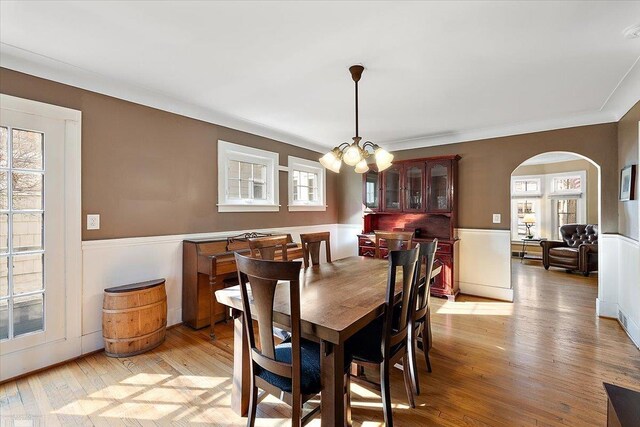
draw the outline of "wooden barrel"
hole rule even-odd
[[[139,354],[154,348],[161,344],[165,339],[167,315],[167,302],[164,278],[145,282],[131,284],[105,289],[103,304],[103,312],[102,327],[106,355],[114,357],[125,357]]]

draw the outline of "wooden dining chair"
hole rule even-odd
[[[250,383],[250,390],[247,426],[254,426],[258,402],[258,388],[283,400],[292,407],[292,426],[303,426],[319,410],[319,406],[303,417],[302,412],[304,403],[321,391],[320,352],[319,344],[301,338],[300,295],[299,275],[302,263],[298,261],[270,261],[251,258],[235,253],[235,257],[241,293],[244,319],[244,326],[250,353],[249,373]],[[274,297],[277,286],[286,286],[288,290],[288,301],[290,312],[291,337],[289,342],[276,345],[271,331],[273,327]],[[257,320],[257,337],[252,320]]]
[[[301,241],[303,252],[303,258],[305,268],[309,267],[309,257],[311,260],[312,265],[320,265],[320,255],[321,243],[325,242],[326,258],[327,262],[331,264],[330,232],[317,232],[319,233],[300,234]]]
[[[273,236],[252,238],[248,239],[251,258],[258,258],[264,260],[274,260],[277,249],[282,253],[282,260],[286,261],[288,260],[287,251],[288,238],[285,234],[278,236]],[[287,331],[277,327],[273,327],[273,335],[281,340],[288,340],[292,335]]]
[[[424,354],[428,372],[432,372],[429,356],[429,352],[432,344],[430,312],[430,295],[431,275],[436,252],[439,240],[435,239],[432,242],[420,244],[418,263],[415,273],[416,277],[415,297],[416,301],[415,310],[409,330],[408,339],[408,344],[409,366],[413,385],[413,389],[416,395],[420,394],[419,380],[416,351],[419,337],[421,338],[422,350]]]
[[[275,258],[276,251],[281,251],[282,260],[288,261],[287,252],[288,237],[285,234],[280,236],[273,236],[252,238],[248,239],[251,257],[254,258],[260,258],[264,260],[274,260]]]
[[[406,393],[411,407],[415,408],[412,383],[410,373],[408,351],[408,334],[414,312],[415,302],[416,269],[420,249],[419,245],[412,249],[393,251],[389,252],[389,262],[386,293],[383,314],[346,341],[346,349],[353,362],[365,368],[372,368],[380,371],[380,384],[383,406],[385,425],[391,427],[393,423],[390,390],[390,370],[401,358],[403,363],[404,380]],[[400,301],[395,300],[396,279],[396,273],[398,268],[402,268],[402,290]],[[399,316],[394,316],[394,309],[396,305],[401,307]]]
[[[410,248],[413,236],[413,232],[397,231],[382,231],[374,230],[375,238],[375,258],[383,258],[380,248],[380,242],[383,238],[386,243],[387,251],[392,251]]]

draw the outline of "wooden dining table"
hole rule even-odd
[[[351,425],[351,412],[344,399],[345,382],[344,373],[346,340],[383,313],[387,282],[388,260],[353,256],[332,262],[301,269],[300,278],[301,328],[303,337],[320,343],[322,388],[321,397],[321,426]],[[218,290],[215,294],[218,302],[231,308],[234,320],[234,360],[231,409],[242,416],[247,416],[249,398],[249,347],[244,335],[244,321],[239,286]],[[288,286],[278,286],[274,299],[274,325],[284,329],[290,329]],[[401,281],[397,280],[396,296],[401,292]],[[432,278],[439,273],[441,269],[433,269]]]

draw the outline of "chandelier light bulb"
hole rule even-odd
[[[343,160],[346,164],[350,166],[354,166],[362,160],[361,150],[356,141],[349,146],[345,151],[343,155]]]
[[[366,173],[369,169],[369,168],[365,159],[363,159],[355,165],[355,172],[358,173]]]
[[[340,159],[336,154],[334,149],[323,156],[319,159],[320,163],[326,168],[338,174],[342,163]]]
[[[378,147],[377,146],[374,153],[376,161],[378,165],[383,165],[388,164],[390,165],[394,157],[394,156],[387,151],[382,148]]]

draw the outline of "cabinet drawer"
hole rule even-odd
[[[452,246],[454,246],[450,243],[440,242],[438,242],[438,244],[436,252],[438,253],[442,253],[451,254],[452,252]]]
[[[359,237],[359,246],[364,246],[375,247],[375,242],[368,238],[364,237]]]
[[[375,248],[363,247],[359,247],[359,255],[362,256],[371,257],[375,257]]]

